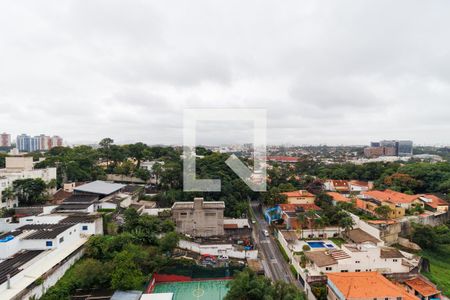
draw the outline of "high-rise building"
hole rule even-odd
[[[20,152],[30,152],[39,151],[40,149],[40,137],[38,136],[32,137],[28,135],[24,134],[22,134],[17,137],[17,148],[18,148]]]
[[[401,140],[397,141],[397,155],[400,156],[412,156],[413,154],[413,142],[408,140],[404,140],[400,141]]]
[[[51,139],[51,148],[55,147],[59,147],[63,146],[63,139],[61,137],[54,135]]]
[[[39,136],[32,137],[26,134],[22,134],[17,137],[17,147],[20,152],[47,151],[54,147],[61,146],[63,145],[63,139],[57,135],[52,137],[42,134]]]
[[[384,140],[379,142],[371,142],[371,146],[364,149],[364,153],[366,157],[390,156],[413,156],[413,142],[409,140]]]
[[[40,140],[40,150],[45,151],[50,150],[52,147],[52,140],[49,136],[42,134],[39,136]]]
[[[1,135],[0,133],[0,147],[11,147],[11,135],[6,133],[2,133]]]

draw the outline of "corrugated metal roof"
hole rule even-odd
[[[125,187],[126,185],[114,183],[111,183],[97,180],[93,182],[79,186],[79,187],[74,188],[74,191],[78,192],[82,192],[93,193],[103,195],[108,195],[117,192]]]

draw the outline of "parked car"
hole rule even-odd
[[[229,260],[229,257],[226,255],[219,255],[218,258],[220,260]]]
[[[262,231],[264,235],[264,236],[269,237],[269,233],[268,230],[264,230]]]

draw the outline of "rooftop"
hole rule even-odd
[[[78,210],[82,210],[86,209],[90,206],[94,204],[92,203],[86,203],[82,204],[74,203],[75,204],[69,203],[63,203],[55,208],[55,211],[68,211],[73,210],[77,211]]]
[[[417,300],[418,298],[408,293],[403,289],[394,284],[377,272],[348,272],[346,273],[327,273],[329,285],[338,289],[341,294],[347,299],[363,299],[386,298],[393,298],[402,297],[403,300]]]
[[[92,193],[102,195],[109,195],[113,193],[117,192],[125,187],[126,185],[114,183],[111,183],[103,181],[97,180],[98,181],[91,182],[74,188],[74,191],[79,192]]]
[[[35,229],[33,230],[37,230],[24,238],[24,239],[28,240],[39,239],[54,239],[60,234],[67,230],[74,225],[70,224],[52,224],[50,225],[46,225],[46,227],[43,227],[39,229]],[[21,228],[23,230],[24,230],[22,226]]]
[[[92,203],[98,200],[98,196],[94,195],[76,194],[74,194],[70,196],[63,201],[63,204],[80,203]]]
[[[225,202],[223,201],[204,201],[202,204],[202,208],[205,209],[224,209],[225,207]],[[172,209],[194,209],[194,202],[192,201],[188,201],[186,202],[175,202],[172,207]]]
[[[59,224],[70,224],[87,223],[91,223],[95,222],[96,218],[97,219],[101,217],[98,215],[70,215],[59,222]]]
[[[319,267],[322,267],[336,264],[337,260],[332,256],[328,254],[327,255],[327,251],[308,251],[304,253],[307,258]]]
[[[440,294],[440,291],[435,288],[434,286],[423,279],[419,277],[418,277],[405,281],[405,284],[421,294],[422,296],[427,297],[432,296],[438,294]]]
[[[33,250],[31,251],[23,251],[16,254],[12,257],[0,263],[0,284],[1,284],[7,281],[7,276],[8,274],[12,277],[20,272],[20,267],[36,257],[45,250]]]
[[[373,198],[382,202],[390,202],[396,204],[408,203],[412,203],[413,201],[418,199],[420,197],[417,195],[409,195],[388,189],[384,191],[368,191],[363,193],[364,196]]]
[[[367,242],[371,242],[375,244],[379,243],[381,241],[380,240],[367,233],[359,228],[357,228],[349,231],[348,231],[347,235],[350,240],[357,244]]]
[[[285,192],[281,194],[288,196],[286,197],[316,197],[313,194],[308,192],[309,191],[303,190],[297,190],[299,191]]]
[[[382,247],[380,253],[380,257],[384,259],[393,258],[404,258],[404,256],[398,249],[394,248]]]
[[[346,197],[343,195],[339,193],[335,192],[327,192],[327,195],[331,196],[333,199],[334,200],[338,202],[351,202],[351,199]]]
[[[449,205],[447,202],[440,198],[434,195],[430,194],[424,194],[426,195],[421,195],[419,199],[426,203],[429,206],[433,208],[438,208],[438,206],[447,206]]]

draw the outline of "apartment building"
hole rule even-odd
[[[11,135],[6,133],[2,133],[1,135],[0,133],[0,147],[11,147]]]
[[[16,142],[18,150],[21,152],[48,151],[54,147],[58,147],[63,145],[63,139],[56,135],[52,137],[42,134],[38,136],[33,137],[26,134],[22,134],[17,137]]]
[[[41,178],[44,182],[48,183],[53,180],[56,180],[56,168],[34,169],[33,166],[33,157],[6,157],[6,168],[0,170],[0,208],[12,208],[18,206],[18,202],[16,197],[9,199],[3,199],[2,195],[5,190],[13,187],[13,182],[19,179],[34,179]]]
[[[202,198],[194,198],[194,201],[190,202],[175,202],[172,207],[172,216],[176,226],[176,231],[183,234],[186,234],[197,237],[203,237],[224,235],[224,215],[225,203],[222,201],[206,201]]]

